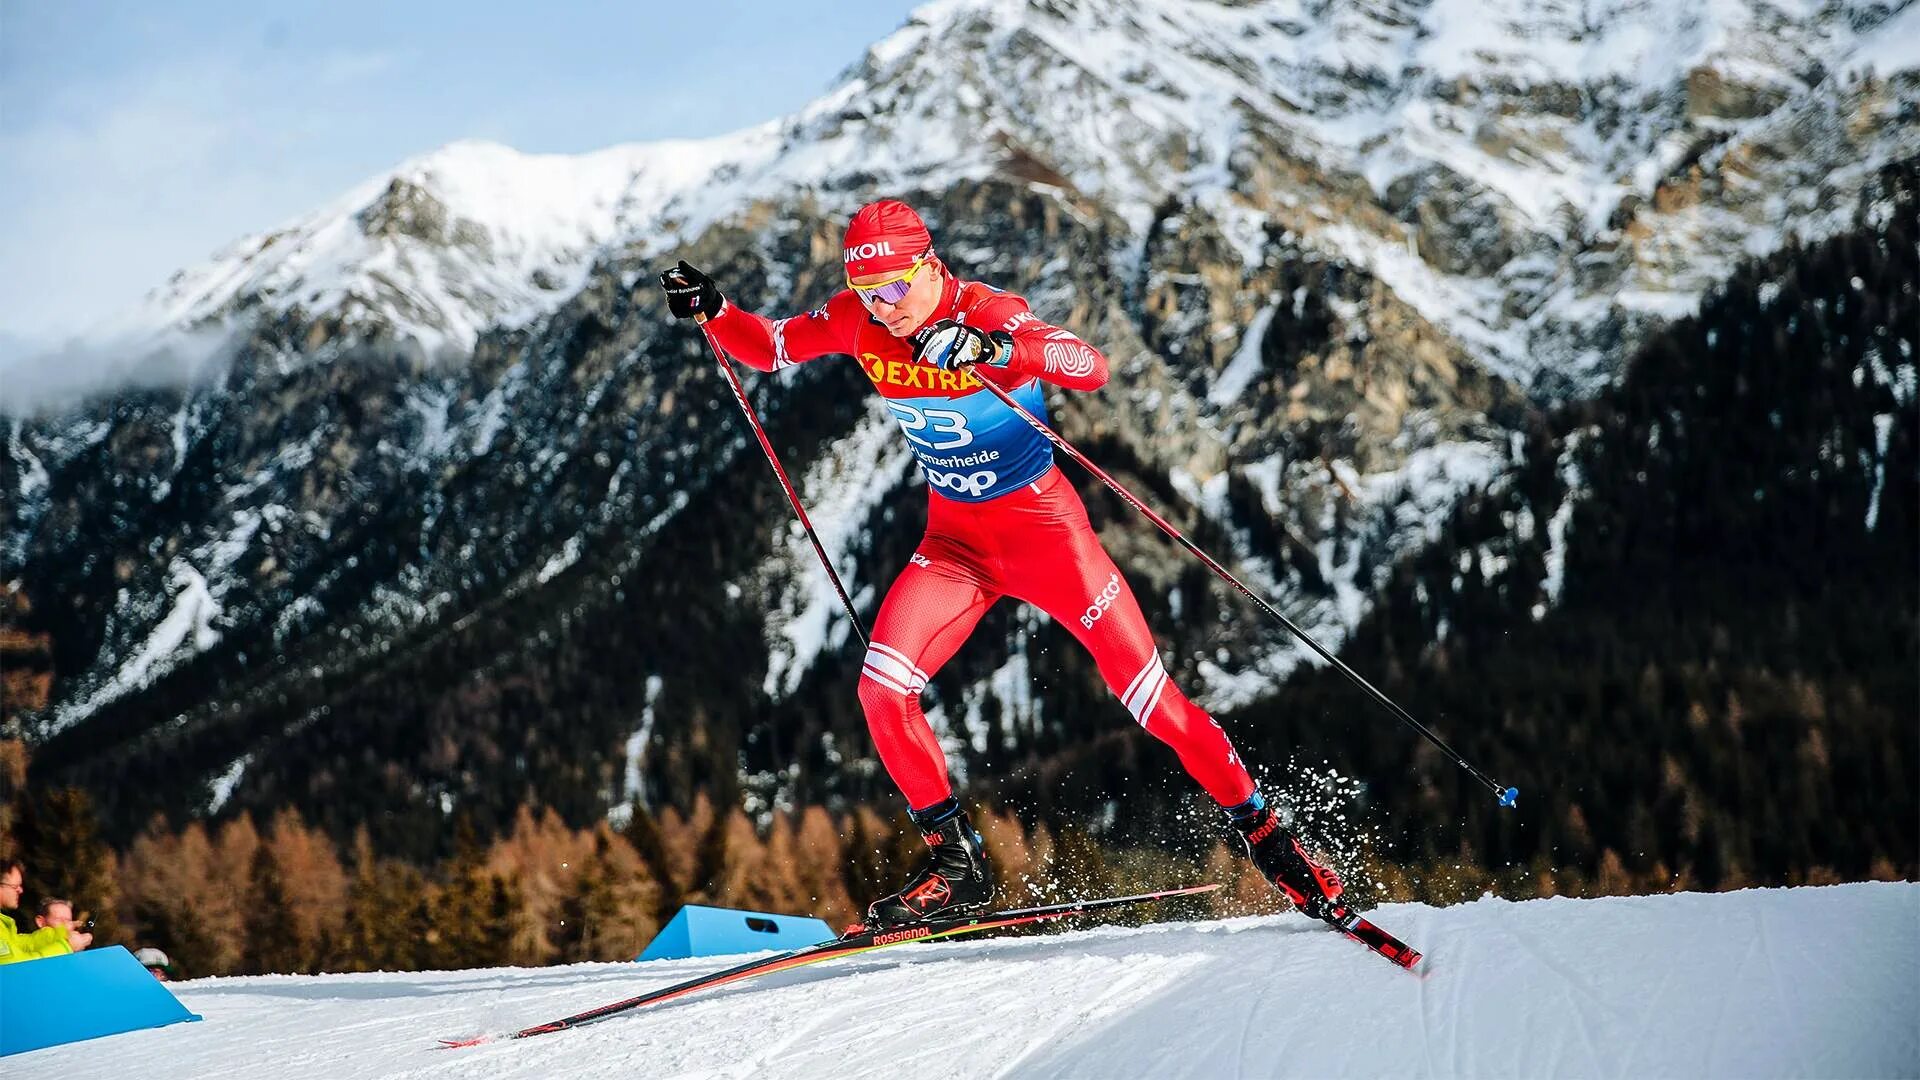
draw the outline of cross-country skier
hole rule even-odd
[[[709,277],[683,261],[660,276],[671,312],[681,319],[707,316],[706,326],[726,352],[765,372],[832,354],[854,356],[895,415],[929,482],[926,536],[888,592],[875,621],[858,691],[874,744],[931,850],[928,864],[899,891],[870,904],[869,926],[894,925],[981,907],[991,896],[992,881],[980,837],[952,791],[944,755],[921,709],[920,692],[1000,596],[1031,602],[1070,630],[1095,658],[1101,674],[1138,723],[1173,749],[1186,769],[1225,811],[1260,871],[1306,913],[1329,921],[1343,910],[1341,882],[1277,821],[1219,724],[1172,684],[1134,595],[1093,531],[1079,496],[1054,464],[1052,445],[978,382],[991,379],[1036,417],[1046,418],[1042,381],[1080,392],[1096,390],[1108,380],[1108,362],[1096,348],[1035,316],[1022,298],[985,284],[960,280],[940,261],[921,218],[904,203],[887,199],[859,209],[846,230],[842,253],[847,288],[807,314],[772,320],[729,304]]]

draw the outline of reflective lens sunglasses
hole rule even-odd
[[[864,303],[884,302],[890,304],[896,304],[903,300],[910,290],[914,277],[930,263],[932,251],[928,251],[917,257],[915,263],[903,273],[880,282],[856,285],[849,279],[848,285]]]

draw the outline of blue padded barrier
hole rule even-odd
[[[824,921],[816,918],[690,905],[683,906],[640,955],[638,960],[674,959],[798,948],[831,939],[836,936]]]
[[[73,954],[0,965],[0,1057],[124,1032],[203,1019],[187,1010],[164,984],[155,979],[124,947],[114,946]]]

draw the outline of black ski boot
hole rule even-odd
[[[993,895],[993,883],[980,836],[956,800],[951,800],[914,816],[931,851],[928,863],[898,892],[873,902],[867,910],[866,925],[870,928],[890,927],[962,913],[983,906]]]
[[[1251,859],[1264,876],[1286,894],[1299,909],[1311,917],[1332,922],[1346,914],[1347,908],[1342,899],[1343,886],[1337,874],[1312,856],[1293,833],[1282,826],[1272,810],[1257,795],[1250,802],[1230,811],[1233,826],[1245,842]]]

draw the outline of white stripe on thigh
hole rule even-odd
[[[1135,683],[1123,697],[1123,702],[1137,722],[1144,724],[1145,718],[1159,698],[1168,677],[1159,657],[1156,653],[1149,667],[1136,677]]]
[[[925,679],[917,678],[911,668],[893,657],[870,650],[864,661],[865,669],[884,675],[895,682],[911,687],[924,687]]]
[[[885,673],[878,671],[873,666],[864,666],[863,671],[863,676],[887,688],[911,697],[917,697],[920,691],[903,684]]]
[[[1153,710],[1162,696],[1170,680],[1167,674],[1163,670],[1153,682],[1151,692],[1146,695],[1139,704],[1139,708],[1133,713],[1135,719],[1141,726],[1146,727]]]
[[[869,649],[869,657],[878,652],[890,657],[906,668],[923,683],[929,679],[928,674],[914,663],[912,658],[899,650],[876,641],[871,643]]]
[[[1125,691],[1120,694],[1124,702],[1130,700],[1143,682],[1162,663],[1156,651],[1149,659],[1143,668],[1132,678]]]

